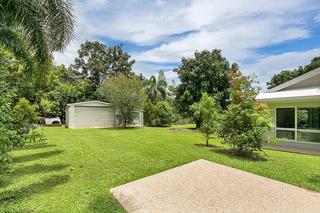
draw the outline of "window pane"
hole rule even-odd
[[[276,133],[276,137],[279,138],[283,138],[295,140],[295,133],[294,131],[282,130],[277,130]]]
[[[295,128],[295,109],[293,108],[278,108],[276,111],[276,121],[277,127],[288,128]]]
[[[320,142],[320,133],[306,132],[302,132],[298,131],[298,141],[314,142]]]
[[[320,129],[320,108],[298,108],[297,115],[297,120],[298,124],[297,124],[299,129]]]

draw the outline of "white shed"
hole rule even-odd
[[[90,101],[86,102],[83,102],[68,104],[66,110],[66,126],[69,128],[104,128],[117,127],[116,113],[116,109],[109,103],[98,101]],[[138,110],[134,112],[137,113],[137,117],[134,121],[134,126],[143,126],[143,110]]]

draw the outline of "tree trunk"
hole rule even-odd
[[[207,148],[209,146],[208,139],[209,139],[207,135],[205,137],[206,144]]]
[[[199,129],[200,127],[201,121],[198,119],[195,120],[196,125],[196,129]]]

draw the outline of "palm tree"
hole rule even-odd
[[[155,76],[151,76],[149,80],[148,79],[147,88],[146,86],[147,93],[152,103],[156,103],[161,97],[162,100],[166,100],[167,96],[167,82],[165,78],[164,72],[161,69],[159,72],[158,79],[158,81]]]
[[[72,13],[71,3],[67,0],[0,0],[0,45],[4,47],[16,55],[16,57],[23,59],[28,66],[35,64],[38,71],[47,71],[48,66],[52,65],[52,51],[62,51],[73,37],[74,23],[74,17]]]

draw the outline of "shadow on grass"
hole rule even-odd
[[[176,132],[196,132],[199,131],[195,128],[170,128],[169,130]]]
[[[209,144],[207,147],[205,144],[200,144],[202,143],[198,144],[194,144],[195,146],[207,148],[220,148],[222,147],[213,144]]]
[[[46,158],[57,155],[61,154],[64,151],[62,150],[53,150],[55,151],[50,151],[38,153],[33,154],[29,155],[25,155],[13,158],[13,162],[18,163],[30,161],[37,160],[39,159]]]
[[[309,182],[313,184],[320,185],[320,175],[316,174],[317,175],[312,175],[309,179],[308,177]]]
[[[70,165],[64,164],[48,164],[50,165],[44,164],[34,164],[36,165],[27,166],[20,168],[16,169],[12,174],[14,176],[20,176],[33,174],[40,173],[50,172],[64,169]]]
[[[26,175],[30,175],[40,173],[44,173],[48,172],[57,171],[64,169],[70,165],[64,164],[53,164],[49,165],[43,164],[36,164],[34,165],[21,167],[21,168],[16,169],[12,172],[8,173],[8,175],[1,177],[0,182],[0,187],[2,188],[7,186],[11,184],[14,180],[14,179],[19,178]]]
[[[42,143],[39,143],[35,144],[28,144],[22,147],[18,147],[13,149],[14,150],[30,150],[39,149],[51,147],[55,147],[57,145]]]
[[[0,195],[0,203],[9,203],[14,202],[18,200],[29,198],[34,195],[48,191],[53,188],[57,186],[68,182],[70,178],[68,175],[54,175],[39,182],[31,184],[27,186],[13,190],[9,190],[1,192]]]
[[[94,198],[93,199],[89,204],[88,208],[88,212],[104,213],[107,212],[125,212],[125,211],[112,195],[110,192],[108,195],[101,195]]]
[[[238,151],[233,149],[219,148],[220,149],[216,149],[210,150],[218,154],[222,154],[234,159],[246,160],[253,161],[266,161],[267,159],[267,157],[261,153],[256,152],[252,152]]]

